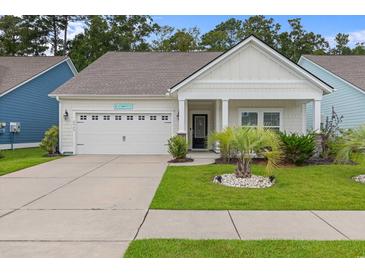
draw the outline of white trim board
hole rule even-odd
[[[0,93],[0,97],[4,96],[9,93],[23,85],[33,80],[43,74],[47,72],[56,67],[64,62],[66,62],[70,68],[70,69],[74,75],[74,77],[77,73],[77,71],[72,62],[70,58],[66,58],[64,59],[50,67],[44,70],[39,73],[24,81],[13,87],[1,94]]]
[[[279,119],[280,125],[279,127],[282,132],[284,128],[284,121],[283,108],[255,108],[245,107],[243,108],[239,108],[238,111],[238,123],[240,127],[241,125],[241,116],[243,112],[254,112],[258,113],[258,125],[256,126],[264,128],[263,121],[263,114],[267,112],[275,112],[279,113],[280,117],[280,121]]]
[[[40,144],[40,142],[35,142],[37,143],[14,143],[13,147],[16,149],[19,148],[25,148],[38,147]],[[11,149],[11,144],[0,144],[0,149],[4,150]]]
[[[168,90],[171,93],[173,93],[189,83],[208,70],[222,61],[229,56],[233,54],[243,47],[249,43],[253,43],[257,46],[264,50],[275,57],[286,65],[293,69],[293,70],[303,76],[325,92],[330,93],[332,92],[332,87],[331,87],[314,76],[297,64],[294,63],[255,37],[251,36],[238,43],[238,44],[222,54],[211,62],[205,66],[201,68],[191,75],[179,83]]]
[[[304,59],[315,66],[325,71],[332,76],[341,81],[347,84],[358,91],[364,94],[365,94],[365,91],[351,83],[344,79],[339,76],[338,76],[325,68],[314,62],[304,56],[301,56],[298,62],[298,64]],[[335,91],[336,91],[335,87],[334,90]]]

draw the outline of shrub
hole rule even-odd
[[[175,159],[185,159],[188,152],[188,144],[185,137],[177,135],[172,137],[168,140],[168,151],[172,156]]]
[[[229,163],[233,153],[232,147],[233,135],[233,129],[229,127],[227,127],[227,128],[220,132],[214,132],[209,135],[209,142],[210,146],[214,144],[215,142],[219,142],[219,146],[220,152],[222,158],[225,163]]]
[[[58,150],[59,136],[59,130],[57,126],[53,126],[45,132],[44,137],[41,142],[40,147],[48,152],[48,155],[52,155],[56,154]]]
[[[338,148],[336,158],[336,162],[339,163],[345,163],[349,161],[355,152],[356,153],[365,153],[365,125],[363,125],[355,129],[351,130],[350,130],[343,134],[341,141],[338,142]]]
[[[301,135],[294,133],[290,134],[284,133],[280,133],[280,136],[283,148],[284,156],[285,160],[296,165],[300,165],[313,156],[316,146],[315,135],[312,133],[305,135]]]

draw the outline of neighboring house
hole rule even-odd
[[[46,130],[53,125],[58,125],[59,117],[58,103],[55,98],[50,98],[48,95],[58,87],[70,79],[77,73],[70,59],[66,57],[40,57],[0,57],[0,149],[9,149],[14,142],[14,148],[37,146],[43,137]],[[10,132],[11,123],[15,122],[20,123],[20,132],[14,133]]]
[[[333,106],[335,111],[339,116],[343,116],[343,120],[339,127],[347,129],[357,127],[365,123],[365,56],[323,56],[303,55],[299,61],[300,65],[324,81],[334,87],[334,92],[323,97],[321,107],[322,119],[322,123],[325,123],[327,117],[331,117]],[[307,107],[308,116],[307,117],[307,125],[308,129],[312,129],[312,105],[310,102]]]
[[[156,154],[167,153],[167,140],[174,134],[186,135],[191,149],[208,149],[206,140],[209,132],[222,129],[228,126],[261,126],[283,131],[305,133],[306,129],[306,104],[311,101],[315,101],[314,113],[316,118],[314,124],[319,130],[320,122],[320,103],[323,94],[332,92],[332,87],[319,79],[285,57],[255,37],[251,36],[225,52],[191,52],[187,53],[175,52],[110,52],[104,55],[86,68],[73,79],[63,85],[50,95],[58,99],[60,106],[60,149],[62,153],[79,154]]]

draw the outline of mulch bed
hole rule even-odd
[[[181,163],[192,162],[195,160],[191,158],[186,158],[184,159],[173,159],[168,161],[168,163]]]

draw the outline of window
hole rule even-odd
[[[87,120],[87,115],[80,115],[80,120]]]
[[[280,112],[264,112],[263,115],[263,122],[264,128],[269,128],[275,131],[280,131]]]
[[[110,115],[104,115],[103,118],[105,120],[110,120]]]
[[[133,116],[132,115],[128,115],[127,118],[127,120],[133,120]]]
[[[92,120],[98,120],[98,115],[92,115]]]
[[[258,112],[242,112],[241,115],[241,125],[245,127],[257,127],[258,125]]]
[[[122,120],[122,116],[120,115],[116,115],[115,118],[115,120]]]
[[[151,115],[153,116],[150,116],[150,120],[156,120],[157,117],[155,115]]]
[[[168,120],[168,116],[166,115],[162,115],[162,120],[167,121]]]
[[[280,131],[282,126],[282,109],[255,108],[251,108],[253,109],[247,108],[249,109],[241,109],[239,118],[241,119],[241,125],[244,127],[259,127],[264,128],[271,129],[275,131]]]
[[[139,117],[138,115],[138,120],[145,120],[145,116],[141,115]]]

